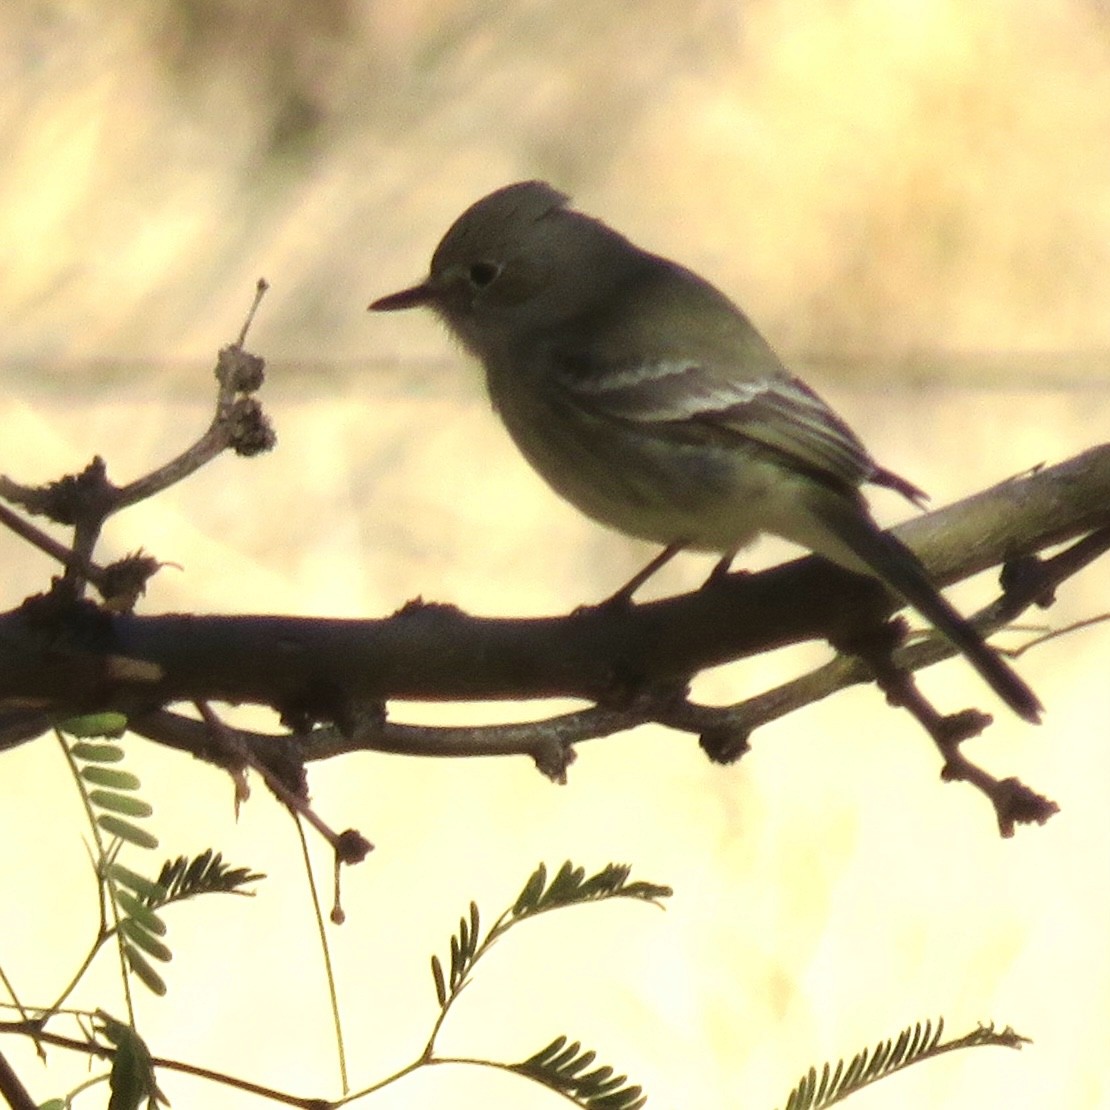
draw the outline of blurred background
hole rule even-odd
[[[116,481],[134,478],[188,445],[210,418],[215,350],[236,337],[259,276],[272,282],[247,345],[269,361],[263,401],[279,432],[276,452],[251,462],[227,459],[108,526],[102,559],[141,547],[174,564],[153,582],[142,611],[267,612],[382,617],[416,595],[492,616],[558,614],[607,595],[651,554],[563,507],[521,463],[483,398],[480,379],[431,318],[367,316],[368,300],[421,278],[442,231],[473,200],[510,180],[543,177],[639,243],[697,268],[740,302],[779,351],[855,426],[878,459],[945,502],[1106,439],[1110,412],[1110,6],[1103,0],[889,0],[595,3],[537,0],[29,2],[0,8],[0,382],[0,473],[43,482],[103,454]],[[523,760],[442,762],[363,755],[312,768],[314,803],[334,827],[358,826],[379,847],[344,879],[348,924],[333,932],[355,1086],[372,1082],[420,1052],[435,1011],[427,965],[473,897],[493,920],[540,859],[598,868],[614,858],[677,890],[666,915],[619,903],[558,914],[502,944],[444,1032],[444,1052],[521,1060],[563,1032],[646,1086],[655,1107],[779,1106],[802,1070],[942,1013],[955,1033],[992,1019],[1035,1040],[1021,1055],[986,1049],[953,1055],[857,1096],[854,1106],[1110,1106],[1104,1044],[1110,986],[1105,672],[1110,632],[1096,627],[1047,644],[1018,663],[1050,710],[1040,730],[1007,717],[959,662],[935,668],[922,681],[941,709],[981,705],[999,718],[968,753],[998,776],[1016,775],[1063,806],[1054,821],[1001,842],[988,804],[968,787],[938,782],[939,759],[924,736],[869,688],[846,693],[759,732],[738,767],[709,767],[691,738],[649,728],[583,746],[566,788],[552,787]],[[255,901],[188,905],[170,913],[169,999],[141,1001],[141,1027],[155,1051],[308,1095],[337,1092],[324,989],[293,829],[260,785],[236,822],[230,784],[215,769],[130,741],[167,855],[217,848],[272,877]],[[0,818],[6,844],[3,967],[26,1001],[45,1002],[84,953],[95,911],[76,798],[50,738],[5,753]],[[443,1067],[380,1096],[371,1106],[555,1107],[555,1096],[503,1078]],[[704,700],[735,701],[824,658],[816,647],[716,671],[697,684]],[[11,536],[0,535],[8,607],[45,586],[54,567]],[[3,1046],[39,1098],[85,1078],[84,1062]],[[1066,585],[1045,620],[1057,627],[1108,608],[1104,565]],[[520,719],[562,706],[394,706],[397,719],[437,722]],[[162,1082],[175,1106],[261,1106],[247,1097],[169,1075]],[[696,586],[710,563],[689,556],[651,585],[655,595]],[[985,581],[953,592],[966,608],[990,596]],[[765,542],[745,561],[760,566],[790,553]],[[906,510],[879,493],[875,513],[892,523]]]

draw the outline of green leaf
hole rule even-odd
[[[97,817],[97,824],[108,833],[134,845],[147,849],[157,848],[159,842],[155,836],[111,814],[102,814]]]
[[[542,889],[547,874],[541,864],[532,875],[511,911],[513,917],[520,918],[564,906],[617,897],[632,898],[657,904],[673,893],[670,887],[639,881],[629,883],[630,866],[621,864],[609,864],[593,876],[586,878],[584,869],[566,860],[547,889]]]
[[[580,1042],[567,1043],[566,1036],[560,1036],[535,1055],[518,1064],[511,1065],[511,1069],[560,1093],[587,1110],[639,1110],[647,1101],[640,1086],[627,1085],[627,1076],[614,1074],[614,1068],[603,1066],[585,1074],[580,1074],[597,1058],[593,1051],[582,1052]]]
[[[74,737],[119,737],[127,730],[127,717],[117,712],[104,712],[70,718],[55,725],[59,731]]]
[[[235,893],[250,897],[252,892],[241,890],[241,886],[266,878],[264,874],[251,872],[248,868],[233,868],[224,862],[221,854],[208,849],[191,860],[181,856],[174,860],[168,860],[163,864],[158,881],[165,892],[162,901],[175,901],[207,893]]]
[[[661,899],[671,897],[674,892],[670,886],[655,884],[643,881],[639,881],[625,885],[618,893],[622,897],[629,897],[653,903],[659,905]]]
[[[107,873],[117,883],[127,887],[134,892],[148,904],[165,901],[166,891],[160,884],[137,873],[117,862],[113,862],[108,866]]]
[[[461,963],[459,946],[457,937],[452,936],[450,943],[451,960],[450,964],[449,981],[452,992],[456,988],[463,973]]]
[[[518,917],[533,911],[546,883],[546,866],[541,862],[526,883],[511,911],[513,917]]]
[[[165,1100],[157,1086],[151,1055],[145,1043],[134,1029],[112,1019],[112,1029],[105,1028],[105,1033],[116,1046],[113,1054],[109,1083],[111,1094],[107,1110],[136,1110],[145,1099],[149,1105]]]
[[[457,950],[459,954],[460,963],[464,966],[469,963],[469,958],[472,950],[470,945],[468,924],[466,918],[460,918],[460,926],[457,938]],[[455,949],[455,945],[453,945],[453,952]]]
[[[469,917],[460,917],[459,930],[450,940],[450,967],[447,982],[451,993],[455,992],[466,977],[475,958],[479,945],[479,931],[480,921],[478,907],[472,900],[469,907]],[[433,976],[437,966],[433,965]]]
[[[442,1008],[445,1004],[447,1000],[447,991],[441,963],[438,957],[433,954],[431,958],[431,965],[438,1004]]]
[[[153,993],[158,996],[165,996],[167,992],[167,987],[161,976],[145,958],[136,947],[125,943],[123,947],[125,956],[129,967],[139,980]]]
[[[438,956],[431,956],[431,966],[438,1004],[445,1012],[469,980],[473,966],[512,925],[552,908],[615,897],[629,897],[655,902],[671,893],[670,888],[641,882],[629,884],[630,866],[611,863],[588,879],[585,870],[566,860],[547,886],[547,870],[542,861],[529,877],[512,907],[500,916],[484,938],[480,940],[480,917],[477,903],[471,900],[468,916],[461,916],[457,933],[450,938],[450,959],[446,971]],[[608,1066],[593,1067],[597,1055],[560,1036],[534,1056],[510,1068],[561,1093],[586,1110],[639,1110],[647,1101],[641,1087],[629,1084],[626,1076],[617,1074]]]
[[[95,1015],[102,1024],[101,1031],[112,1044],[119,1045],[130,1031],[130,1027],[111,1016],[106,1010],[98,1009]]]
[[[66,1104],[64,1099],[55,1098],[43,1103],[39,1104],[37,1110],[65,1110]]]
[[[150,804],[139,798],[106,790],[97,789],[89,792],[89,799],[91,803],[99,808],[137,818],[149,817],[153,812],[153,808]]]
[[[92,743],[85,741],[78,741],[70,747],[71,754],[78,760],[95,763],[113,763],[122,761],[126,755],[124,751],[118,744],[102,743]]]
[[[139,778],[132,773],[117,769],[94,765],[81,768],[80,775],[84,780],[99,786],[107,787],[119,790],[132,791],[138,789],[141,784]]]
[[[815,1068],[811,1067],[789,1095],[786,1104],[787,1110],[822,1110],[842,1101],[864,1087],[905,1068],[956,1049],[984,1045],[996,1045],[1018,1049],[1028,1041],[1008,1027],[1000,1033],[996,1033],[993,1025],[982,1026],[961,1038],[942,1043],[943,1019],[939,1019],[935,1029],[929,1020],[906,1028],[895,1041],[889,1040],[879,1042],[872,1051],[865,1049],[855,1055],[846,1068],[842,1058],[833,1070],[828,1063],[824,1064],[819,1083]]]
[[[125,917],[120,920],[119,927],[125,938],[137,945],[154,958],[162,962],[169,962],[172,958],[172,951],[147,930],[134,918]]]
[[[167,930],[165,924],[149,905],[125,890],[117,889],[115,895],[118,904],[128,917],[135,920],[145,929],[149,932],[161,936],[165,935]]]
[[[476,902],[472,900],[470,904],[470,919],[472,935],[477,939],[480,929],[479,909]]]
[[[587,880],[581,883],[578,894],[580,898],[588,898],[605,897],[623,889],[631,870],[630,865],[619,865],[610,863],[598,873]]]
[[[569,861],[565,861],[547,891],[541,898],[539,904],[540,908],[549,908],[575,900],[573,897],[584,878],[584,869],[574,867]]]

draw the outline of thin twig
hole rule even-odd
[[[261,278],[236,343],[220,352],[216,370],[218,385],[215,412],[209,427],[196,442],[165,464],[119,488],[109,481],[103,461],[98,457],[69,489],[78,502],[72,507],[74,532],[70,548],[58,543],[1,505],[0,523],[59,561],[80,592],[84,583],[102,580],[104,572],[92,558],[105,521],[120,510],[153,496],[194,473],[239,440],[250,440],[243,454],[265,449],[273,439],[255,402],[247,396],[261,385],[261,361],[245,354],[241,348],[268,284]],[[42,504],[44,492],[0,476],[0,496],[19,504]]]
[[[0,1052],[0,1092],[7,1101],[12,1110],[36,1110],[37,1105],[4,1055]]]
[[[223,754],[224,766],[234,770],[237,764],[248,766],[259,774],[276,797],[294,813],[303,817],[331,846],[337,857],[348,863],[360,862],[374,846],[350,829],[338,834],[313,810],[306,796],[293,791],[261,759],[257,758],[250,745],[244,742],[244,734],[225,723],[206,702],[197,701],[195,705],[209,731],[209,736],[216,739]],[[356,848],[353,839],[360,842]]]
[[[848,687],[873,681],[873,670],[855,655],[840,655],[828,663],[804,675],[732,705],[717,708],[699,707],[703,728],[726,727],[750,731]],[[1005,593],[967,619],[985,636],[1007,627],[1020,613],[1086,566],[1107,549],[1110,529],[1101,529],[1047,560],[1036,562],[1033,572],[1022,575],[1023,582],[1008,585]],[[919,633],[895,650],[892,663],[902,672],[913,672],[955,656],[958,652],[948,639],[935,632]],[[1039,635],[1024,645],[1003,650],[1006,655],[1017,658],[1036,644],[1107,618],[1095,617],[1055,631]]]
[[[270,287],[268,281],[263,277],[257,279],[255,295],[242,326],[235,346],[241,349],[245,344],[248,332],[252,324],[257,311],[265,294]]]
[[[203,1079],[303,1110],[329,1110],[337,1105],[336,1101],[319,1098],[296,1096],[276,1089],[176,1059],[151,1055],[150,1062],[154,1069],[163,1069]],[[44,1043],[103,1059],[110,1059],[116,1051],[115,1047],[92,1040],[81,1040],[41,1030],[36,1034]],[[0,1022],[0,1033],[32,1033],[23,1022]],[[34,1110],[36,1104],[32,1101],[26,1110]]]
[[[103,576],[103,568],[57,541],[43,531],[21,517],[7,506],[0,504],[0,522],[11,531],[61,564],[65,568],[75,570],[88,580],[96,584]]]
[[[293,739],[305,761],[317,761],[356,751],[373,751],[414,756],[453,758],[520,755],[531,757],[548,779],[565,784],[566,770],[574,758],[574,744],[628,730],[658,718],[662,710],[645,701],[625,708],[594,707],[537,721],[481,726],[426,726],[388,722],[356,724],[352,730],[342,731],[333,726],[320,726],[303,735],[279,735],[241,729],[233,731],[259,761],[278,743]],[[207,758],[205,725],[165,709],[131,719],[130,730],[151,740]]]
[[[1051,641],[1094,626],[1110,621],[1110,613],[1103,613],[1089,618],[1078,620],[1057,628],[1047,629],[1039,633],[1032,639],[1016,648],[1004,649],[1004,654],[1010,658],[1018,658],[1033,648],[1038,647]]]

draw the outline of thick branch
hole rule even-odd
[[[175,701],[218,700],[272,704],[294,719],[336,719],[386,699],[467,700],[574,696],[613,705],[647,685],[680,681],[704,668],[806,639],[843,639],[897,606],[879,586],[810,557],[757,575],[733,575],[693,594],[639,606],[590,610],[559,619],[495,620],[471,617],[453,608],[414,602],[386,620],[334,620],[275,617],[113,616],[86,605],[77,612],[51,613],[49,606],[28,605],[0,617],[0,706],[71,712],[108,708],[141,713]],[[1093,449],[1065,463],[1013,480],[895,530],[922,556],[938,581],[944,584],[1110,523],[1110,445]]]

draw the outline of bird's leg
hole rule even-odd
[[[735,550],[727,553],[715,564],[702,587],[703,589],[714,585],[724,579],[729,573],[733,561],[737,553]]]
[[[630,603],[633,595],[645,582],[684,548],[685,544],[679,541],[668,545],[617,591],[599,604],[600,606],[621,605],[626,605]]]

